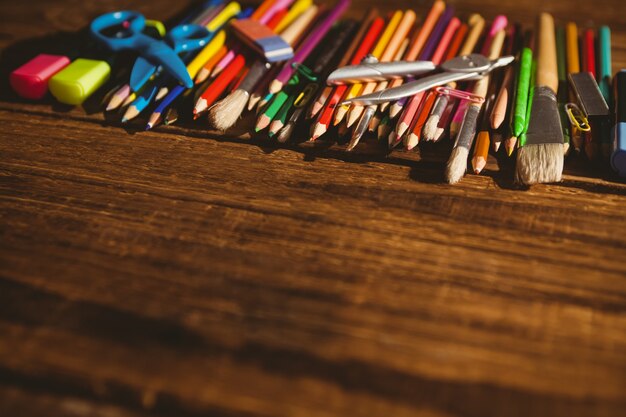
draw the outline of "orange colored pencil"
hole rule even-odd
[[[433,4],[422,25],[419,31],[415,33],[409,49],[403,58],[403,60],[410,61],[415,61],[422,49],[439,18],[445,9],[446,5],[444,1],[438,0],[433,3]],[[391,81],[389,88],[393,88],[401,85],[405,81],[401,78],[399,78]],[[381,106],[382,110],[387,106]]]

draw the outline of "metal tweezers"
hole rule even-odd
[[[423,91],[455,81],[472,80],[477,80],[497,68],[503,67],[513,62],[515,56],[507,56],[492,60],[480,54],[468,54],[451,59],[438,66],[430,61],[400,61],[380,63],[370,60],[365,60],[362,64],[339,68],[329,75],[327,83],[331,85],[338,85],[362,82],[371,82],[424,74],[438,69],[443,71],[414,81],[408,82],[398,87],[392,88],[346,100],[341,104],[372,105],[395,101],[411,96]]]

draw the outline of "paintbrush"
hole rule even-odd
[[[475,138],[478,119],[490,82],[490,76],[486,75],[475,83],[473,89],[473,94],[482,100],[471,101],[462,120],[460,127],[457,133],[454,146],[446,166],[445,176],[447,183],[454,184],[461,180],[467,169],[467,160]],[[489,59],[496,59],[500,56],[505,37],[505,30],[501,29],[493,35],[489,49]]]
[[[553,17],[546,12],[539,15],[538,29],[537,62],[536,80],[533,97],[528,130],[523,141],[524,145],[518,150],[515,177],[516,182],[527,185],[542,183],[557,182],[561,180],[564,160],[563,149],[563,135],[556,97],[558,82],[557,57],[554,24]]]

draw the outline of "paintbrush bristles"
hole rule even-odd
[[[237,89],[210,109],[208,117],[209,123],[218,130],[223,131],[227,130],[237,122],[243,112],[248,101],[249,96],[248,92],[241,89]]]
[[[435,141],[437,134],[437,130],[440,118],[437,114],[432,114],[428,119],[424,126],[423,131],[423,136],[426,141]]]
[[[524,146],[518,149],[517,162],[515,174],[515,181],[520,184],[529,185],[540,183],[552,183],[561,181],[564,161],[563,152],[563,145],[559,143],[547,143],[545,144]]]
[[[467,148],[460,146],[453,148],[446,167],[445,177],[447,182],[450,184],[455,184],[459,182],[463,177],[466,171],[467,167],[467,163],[469,152]]]

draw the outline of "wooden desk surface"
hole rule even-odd
[[[102,115],[16,101],[3,83],[0,110],[0,415],[5,416],[389,416],[624,416],[626,404],[626,186],[608,174],[569,160],[564,183],[521,190],[511,187],[511,163],[490,164],[485,175],[468,175],[457,187],[441,183],[446,149],[425,147],[420,155],[399,152],[386,156],[372,145],[348,156],[338,146],[276,148],[262,141],[219,137],[196,126],[161,128],[153,132],[132,134],[103,122]],[[76,30],[101,12],[130,7],[162,20],[183,9],[176,1],[28,1],[0,2],[0,48],[33,44],[62,30]],[[460,16],[482,10],[488,18],[500,11],[519,21],[530,23],[538,6],[550,11],[560,20],[574,15],[579,24],[611,24],[615,69],[626,66],[626,12],[622,0],[572,1],[473,0],[458,5]],[[423,14],[430,3],[422,0],[410,4]],[[351,13],[356,16],[367,2],[355,2]],[[408,5],[403,1],[388,1],[387,9]],[[12,59],[5,48],[3,62]]]

